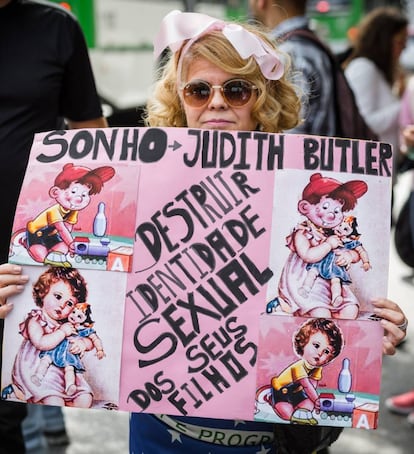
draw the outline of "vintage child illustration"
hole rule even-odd
[[[375,428],[370,414],[364,413],[361,420],[361,408],[377,406],[375,414],[378,412],[379,384],[366,382],[360,376],[374,373],[381,363],[380,353],[374,358],[366,358],[368,369],[358,368],[364,363],[354,348],[366,339],[367,335],[362,333],[364,327],[357,324],[373,323],[369,321],[337,321],[332,319],[273,316],[266,314],[261,318],[261,337],[259,345],[258,370],[258,378],[256,394],[256,412],[255,419],[262,421],[309,425],[334,425],[348,427],[362,425],[369,425],[364,428]],[[372,335],[380,340],[380,325],[374,322]],[[282,341],[281,334],[284,330],[291,335],[291,340]],[[362,392],[370,388],[371,393]]]
[[[114,395],[95,380],[94,374],[99,370],[111,370],[116,377],[118,368],[117,359],[113,357],[113,344],[109,349],[111,353],[107,355],[103,340],[97,333],[92,315],[92,304],[87,301],[89,296],[94,302],[94,307],[98,313],[99,301],[89,294],[89,285],[84,276],[76,268],[58,267],[48,267],[37,277],[32,288],[32,294],[35,307],[31,306],[18,325],[21,341],[16,353],[8,380],[3,370],[2,383],[2,398],[28,402],[87,408],[100,405],[99,400],[111,399],[111,404],[117,405],[117,393]],[[112,283],[117,288],[115,278],[125,281],[123,273],[111,273]],[[121,324],[123,311],[118,309],[112,322]],[[105,363],[102,368],[95,369],[95,360]],[[31,267],[38,272],[39,267]],[[120,341],[115,347],[120,348]],[[102,394],[100,399],[97,394]]]
[[[79,211],[84,209],[89,205],[91,196],[100,192],[104,184],[114,176],[115,170],[109,166],[92,169],[82,166],[75,166],[70,163],[64,165],[62,170],[57,176],[53,185],[49,190],[49,195],[56,203],[39,214],[27,223],[26,236],[23,240],[29,254],[35,261],[49,265],[70,267],[71,265],[67,258],[67,252],[75,253],[74,240],[71,233],[74,226],[77,222]],[[102,237],[106,228],[102,228]]]
[[[312,412],[320,409],[319,396],[317,392],[317,384],[322,379],[322,368],[339,355],[343,346],[343,334],[332,320],[324,319],[309,319],[301,326],[294,337],[294,350],[300,359],[287,367],[278,375],[271,378],[271,394],[265,395],[265,399],[273,408],[276,414],[283,419],[292,423],[316,425],[318,421],[313,417]]]
[[[75,377],[75,373],[84,372],[85,368],[81,360],[81,354],[76,354],[71,352],[71,344],[69,339],[75,336],[87,337],[91,340],[96,351],[96,355],[98,359],[102,359],[105,355],[101,339],[98,336],[93,328],[94,323],[91,317],[91,309],[89,303],[76,303],[68,317],[68,323],[74,326],[76,333],[74,333],[70,330],[70,335],[64,339],[54,348],[40,353],[40,362],[35,372],[31,378],[34,383],[39,386],[44,378],[49,367],[53,363],[55,366],[63,368],[65,373],[65,390],[68,395],[72,395],[76,392]],[[63,329],[64,325],[60,327]]]
[[[302,196],[297,205],[297,210],[305,219],[296,225],[286,240],[290,253],[281,272],[278,284],[278,295],[267,304],[267,312],[272,313],[275,309],[299,316],[352,319],[359,318],[360,304],[354,292],[350,270],[360,262],[364,271],[369,271],[372,266],[369,260],[368,252],[362,244],[357,227],[357,220],[353,212],[358,202],[368,191],[367,182],[360,180],[340,181],[330,176],[324,176],[320,173],[314,173],[303,190]]]
[[[118,206],[113,201],[113,188],[119,186],[118,179],[126,176],[111,166],[91,167],[70,163],[52,166],[57,169],[54,177],[50,172],[44,177],[51,178],[48,189],[36,179],[32,192],[23,191],[19,201],[19,206],[24,215],[18,210],[14,225],[10,251],[10,261],[16,263],[99,269],[108,269],[112,271],[126,271],[131,268],[133,230],[121,232],[126,236],[117,235],[116,226],[112,220],[119,217],[117,212]],[[44,194],[39,194],[42,202],[34,203],[29,200],[43,188]],[[46,169],[37,167],[40,176]],[[115,183],[114,179],[117,173],[121,173]]]
[[[304,297],[308,297],[317,277],[319,276],[331,281],[332,306],[338,307],[343,302],[342,291],[342,285],[352,283],[349,271],[350,265],[346,266],[341,266],[336,263],[336,254],[331,250],[321,261],[314,263],[308,263],[306,267],[308,271],[302,287],[299,288],[299,294]],[[371,267],[369,260],[368,254],[359,240],[360,235],[357,229],[357,219],[353,216],[347,216],[340,225],[333,229],[333,234],[337,236],[342,243],[342,247],[349,250],[356,250],[359,255],[364,270],[368,271]]]

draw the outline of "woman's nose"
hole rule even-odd
[[[222,108],[227,107],[227,104],[225,99],[223,95],[221,87],[217,86],[213,87],[212,86],[213,93],[209,103],[209,107],[212,108]]]

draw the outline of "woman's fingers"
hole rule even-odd
[[[384,329],[385,335],[383,339],[383,354],[392,355],[396,352],[395,347],[405,338],[407,326],[408,324],[406,316],[399,306],[393,301],[383,298],[379,298],[372,301],[374,307],[374,311],[377,316],[381,318],[381,324]]]
[[[11,303],[7,303],[0,306],[0,319],[4,319],[13,308],[13,304]]]
[[[28,282],[29,278],[27,275],[22,275],[22,268],[19,266],[6,263],[1,265],[0,266],[0,318],[4,318],[10,311],[13,307],[13,305],[8,303],[8,298],[14,295],[21,293],[24,289],[25,284]]]

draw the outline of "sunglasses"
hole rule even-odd
[[[214,85],[202,80],[197,80],[189,82],[182,88],[184,101],[188,105],[192,107],[201,107],[207,104],[213,96],[214,90],[219,88],[227,104],[233,107],[241,107],[248,103],[251,98],[253,90],[258,90],[258,88],[249,81],[242,79],[231,79],[220,85]]]

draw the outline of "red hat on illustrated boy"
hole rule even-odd
[[[339,188],[352,194],[356,199],[359,198],[367,192],[368,188],[367,184],[363,181],[359,180],[354,180],[342,183],[335,179],[330,177],[323,177],[320,173],[316,173],[310,176],[310,181],[303,191],[302,196],[303,200],[309,200],[310,198],[317,197],[319,198],[325,195],[328,195]]]
[[[109,166],[105,166],[94,169],[82,166],[75,166],[72,162],[64,165],[63,169],[56,177],[54,185],[60,188],[68,188],[72,182],[79,182],[91,186],[91,194],[100,192],[104,182],[106,182],[114,176],[115,170]]]

